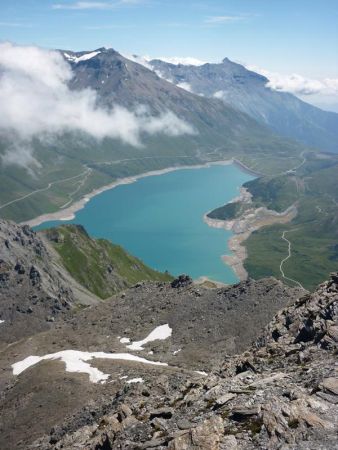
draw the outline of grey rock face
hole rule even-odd
[[[1,317],[5,322],[0,330],[1,339],[8,342],[32,333],[31,325],[36,331],[49,328],[46,321],[48,316],[56,316],[63,310],[67,310],[74,299],[72,291],[64,284],[50,261],[50,254],[43,241],[31,230],[27,227],[21,227],[13,223],[0,220],[0,305]],[[27,313],[30,317],[27,323]]]
[[[0,320],[4,320],[0,329],[0,342],[12,342],[20,338],[28,336],[33,332],[49,329],[50,325],[57,317],[66,313],[76,301],[81,302],[81,295],[76,295],[79,288],[74,282],[57,263],[55,255],[52,250],[44,240],[27,226],[22,226],[0,219]],[[96,301],[93,295],[92,302]]]

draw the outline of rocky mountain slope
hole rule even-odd
[[[150,61],[151,65],[157,73],[177,85],[188,86],[192,92],[209,97],[216,97],[222,99],[226,104],[246,113],[261,123],[268,125],[271,129],[280,134],[300,141],[307,145],[326,151],[338,152],[338,114],[321,110],[300,100],[292,94],[275,91],[266,86],[269,80],[265,77],[247,69],[243,66],[226,58],[219,64],[206,64],[198,66],[184,65],[175,65],[159,60]]]
[[[0,367],[0,448],[5,449],[149,449],[281,449],[337,449],[338,410],[337,361],[338,274],[334,274],[313,293],[287,287],[275,279],[249,280],[230,287],[211,289],[195,285],[188,276],[181,276],[171,282],[141,282],[104,302],[98,301],[87,307],[72,307],[78,300],[72,284],[72,297],[51,328],[41,328],[29,320],[32,313],[8,316],[9,301],[25,305],[29,294],[37,285],[23,277],[19,288],[17,275],[7,270],[9,276],[7,286],[1,286],[1,317],[6,317],[1,338]],[[44,239],[26,228],[2,221],[1,229],[9,238],[2,238],[2,261],[9,260],[9,245],[22,260],[21,264],[26,268],[31,260],[41,275],[39,283],[46,290],[59,289],[53,270],[58,267],[58,253],[48,252]],[[8,338],[19,322],[28,338],[16,340]],[[39,299],[43,307],[49,307],[48,297]]]
[[[92,304],[98,301],[97,297],[89,292],[72,278],[66,270],[58,263],[52,250],[41,237],[34,232],[27,226],[19,226],[12,222],[8,222],[0,219],[0,301],[1,305],[0,320],[2,321],[0,329],[0,337],[1,343],[12,342],[31,334],[32,330],[36,332],[48,329],[58,316],[63,315],[77,303],[84,304]]]
[[[265,329],[254,345],[240,355],[225,357],[218,370],[202,375],[173,370],[163,370],[156,377],[156,381],[149,379],[123,387],[114,395],[96,395],[95,401],[89,401],[86,407],[74,414],[70,414],[59,426],[54,426],[47,435],[38,439],[28,448],[59,449],[87,448],[92,449],[200,449],[208,450],[229,449],[295,449],[312,450],[337,448],[338,412],[337,322],[338,312],[338,274],[333,274],[330,280],[320,286],[314,294],[307,294],[280,311]],[[32,376],[32,372],[20,375],[18,384],[23,383],[24,376]]]

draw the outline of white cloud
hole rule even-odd
[[[17,165],[27,170],[27,171],[31,176],[35,177],[35,170],[40,168],[41,164],[34,158],[33,154],[33,150],[30,142],[18,140],[16,136],[14,136],[13,139],[10,139],[6,148],[6,152],[1,156],[2,163],[6,166],[7,165]]]
[[[80,10],[93,10],[91,9],[102,10],[111,9],[115,7],[116,5],[115,3],[99,2],[95,2],[79,1],[77,2],[72,3],[66,4],[68,3],[63,3],[53,4],[52,7],[54,9],[59,9]]]
[[[295,94],[303,95],[326,94],[338,94],[338,79],[332,79],[326,78],[322,80],[309,79],[297,74],[293,74],[288,76],[280,76],[279,74],[269,75],[269,81],[267,84],[267,86],[274,90],[287,92],[291,92]]]
[[[27,23],[13,22],[0,22],[0,27],[4,27],[19,28],[31,28],[32,26],[32,25]]]
[[[146,0],[121,0],[113,2],[107,2],[85,1],[79,1],[71,3],[57,3],[52,5],[52,9],[61,10],[107,10],[114,9],[121,6],[128,5],[136,5],[144,2]]]
[[[338,79],[325,78],[320,80],[305,77],[296,73],[292,74],[286,74],[286,75],[273,72],[254,66],[247,65],[246,68],[256,72],[264,76],[270,81],[265,85],[273,90],[284,92],[289,92],[298,95],[306,96],[318,94],[329,95],[338,95]]]
[[[212,16],[208,17],[205,21],[205,23],[210,24],[214,24],[214,25],[231,23],[241,21],[245,19],[247,17],[238,15],[238,16],[227,15],[223,15],[221,16]]]
[[[204,24],[211,26],[214,26],[230,24],[238,22],[248,21],[250,19],[254,18],[258,16],[257,14],[239,14],[237,15],[223,15],[211,16],[207,17],[204,21]]]
[[[143,65],[148,68],[152,70],[151,61],[154,60],[159,60],[175,65],[191,65],[198,66],[206,64],[206,62],[193,57],[179,57],[175,56],[171,57],[162,56],[158,57],[152,57],[148,55],[140,56],[141,55],[136,55],[124,54],[125,57],[133,61]]]
[[[143,56],[132,54],[133,55],[127,54],[123,54],[124,57],[134,62],[142,65],[148,69],[153,71],[153,68],[149,62],[152,59],[148,56]]]
[[[130,29],[131,29],[135,27],[134,25],[128,25],[118,24],[120,25],[115,24],[111,24],[109,25],[93,25],[83,26],[83,29],[86,30],[90,31],[107,30]]]
[[[206,64],[206,62],[193,57],[171,57],[159,56],[161,57],[152,58],[155,59],[160,60],[171,64],[178,65],[191,65],[198,66]]]
[[[155,117],[144,107],[139,107],[132,111],[117,105],[110,109],[101,108],[97,104],[97,96],[94,90],[86,89],[73,91],[68,88],[68,83],[72,78],[73,74],[69,65],[59,52],[45,50],[35,47],[26,47],[16,46],[10,43],[1,43],[0,48],[0,133],[4,137],[12,136],[10,140],[13,144],[7,150],[4,162],[22,164],[30,161],[31,166],[34,161],[30,148],[30,144],[33,139],[45,140],[63,133],[73,131],[83,133],[97,139],[110,138],[119,139],[125,143],[136,146],[142,146],[142,135],[146,134],[151,135],[162,133],[169,136],[177,136],[183,134],[194,134],[193,128],[170,111],[166,111]]]

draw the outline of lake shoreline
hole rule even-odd
[[[65,209],[61,209],[52,213],[43,214],[27,221],[21,222],[22,225],[28,225],[31,227],[39,226],[45,222],[52,221],[66,221],[74,219],[76,213],[85,207],[85,206],[91,199],[104,192],[115,188],[121,185],[134,183],[141,179],[152,176],[157,176],[179,170],[190,169],[200,169],[218,165],[229,165],[233,164],[239,166],[242,170],[246,170],[245,167],[238,163],[238,161],[233,159],[227,159],[229,160],[210,161],[203,164],[190,165],[174,166],[142,173],[137,175],[121,178],[119,178],[112,182],[99,188],[95,189],[81,198]]]
[[[158,176],[175,171],[187,169],[201,169],[216,166],[220,166],[231,165],[235,166],[245,173],[256,176],[262,175],[253,171],[235,158],[225,160],[209,161],[202,164],[174,166],[142,173],[132,176],[117,179],[110,183],[99,188],[93,190],[69,206],[56,212],[44,214],[28,221],[22,223],[34,227],[49,221],[66,221],[73,220],[77,212],[84,208],[89,201],[102,193],[123,185],[134,183],[144,178],[154,176]],[[221,258],[225,265],[230,266],[239,280],[247,279],[247,274],[244,268],[243,263],[246,257],[246,250],[242,243],[248,238],[251,233],[238,233],[235,226],[238,221],[225,221],[209,219],[206,212],[203,218],[204,222],[209,226],[219,228],[223,228],[233,233],[233,236],[227,241],[227,245],[232,255],[222,255]],[[229,203],[239,201],[251,201],[251,196],[247,189],[241,186],[239,195],[228,202]],[[223,283],[212,280],[205,279],[205,281],[211,281],[222,286]],[[202,280],[195,280],[198,284]]]
[[[205,223],[214,228],[222,228],[233,233],[233,235],[227,242],[228,247],[232,254],[226,254],[221,257],[224,263],[230,266],[240,281],[248,279],[248,274],[244,266],[244,262],[247,257],[247,251],[244,243],[250,236],[254,232],[265,226],[276,224],[288,223],[296,217],[298,211],[295,204],[280,213],[263,207],[257,208],[251,208],[238,218],[230,220],[210,219],[205,213],[204,218]],[[247,189],[242,187],[240,195],[227,203],[240,202],[251,203],[251,195]]]

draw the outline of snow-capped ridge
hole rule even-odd
[[[170,57],[160,56],[162,57],[153,58],[153,60],[159,60],[170,64],[177,65],[200,66],[205,64],[208,62],[192,57]]]

